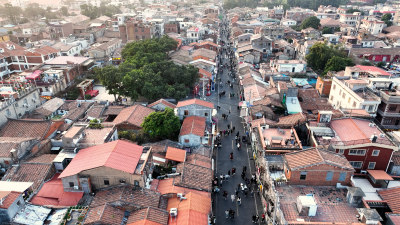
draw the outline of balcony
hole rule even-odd
[[[382,90],[380,92],[380,96],[383,102],[388,103],[400,103],[400,93],[396,91]]]
[[[387,145],[393,145],[392,142],[385,138],[379,138],[375,140],[377,141],[372,142],[370,139],[363,139],[348,141],[339,141],[331,140],[330,143],[333,146],[345,146],[358,145],[370,143],[373,143]]]

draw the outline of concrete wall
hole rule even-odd
[[[192,134],[187,135],[179,136],[179,142],[185,147],[196,147],[200,145],[201,145],[202,141],[202,137]],[[189,142],[185,142],[185,140],[189,140]]]
[[[318,165],[304,168],[300,171],[289,171],[288,173],[288,169],[285,165],[285,171],[286,175],[289,179],[288,183],[291,185],[301,185],[324,186],[334,186],[338,183],[341,183],[343,185],[350,185],[351,181],[350,179],[353,174],[353,171],[346,170],[328,165]],[[300,180],[301,171],[307,171],[306,180]],[[326,181],[327,173],[329,172],[333,172],[333,176],[331,181]],[[346,172],[346,179],[343,181],[338,181],[340,176],[342,172]]]
[[[206,118],[206,121],[210,123],[212,122],[212,111],[214,110],[203,106],[197,105],[187,105],[189,106],[185,106],[178,108],[177,109],[177,116],[182,120],[185,118],[183,117],[194,116],[198,116]],[[188,115],[185,115],[185,110],[189,111],[188,112]],[[204,114],[208,113],[207,114],[207,115]]]

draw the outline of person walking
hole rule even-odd
[[[225,214],[227,219],[229,218],[229,210],[225,210]]]
[[[235,195],[233,193],[231,196],[232,204],[235,200]]]
[[[232,176],[234,176],[236,172],[236,168],[234,166],[232,169]]]
[[[257,214],[255,218],[255,223],[258,223],[259,217]]]
[[[261,222],[264,223],[265,221],[265,214],[263,213],[261,218]]]
[[[241,198],[239,197],[238,196],[237,201],[240,207],[241,203]]]
[[[225,190],[223,193],[224,200],[227,200],[227,196],[228,194]]]
[[[230,155],[230,160],[233,160],[233,152],[231,152]]]
[[[252,217],[252,223],[256,222],[255,221],[256,217],[254,214]]]
[[[247,167],[245,166],[243,166],[243,172],[246,172],[247,171]]]
[[[233,210],[231,210],[231,218],[234,219],[235,215],[235,211]]]

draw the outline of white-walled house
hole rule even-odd
[[[188,99],[190,100],[179,101],[177,105],[175,110],[175,114],[182,120],[186,117],[193,116],[197,116],[204,117],[208,123],[212,123],[212,116],[214,113],[214,105],[213,103],[198,99]]]
[[[189,116],[184,119],[180,132],[179,137],[179,142],[185,147],[196,147],[202,145],[205,140],[206,123],[206,119],[204,117],[194,116]]]
[[[270,67],[274,69],[278,72],[301,73],[302,73],[306,72],[306,68],[307,64],[304,60],[271,60],[270,65]]]

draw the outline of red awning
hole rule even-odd
[[[35,71],[29,75],[24,78],[28,79],[32,79],[34,80],[40,77],[40,74],[43,72],[39,70],[37,70]]]
[[[87,90],[85,94],[89,95],[93,97],[97,96],[99,93],[99,91],[97,90],[88,90],[88,92]]]

